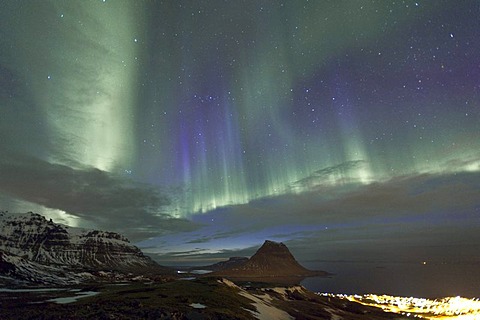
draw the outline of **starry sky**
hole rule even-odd
[[[480,214],[480,3],[475,0],[448,1],[356,0],[328,1],[220,0],[132,1],[125,0],[41,1],[8,0],[0,2],[0,208],[14,212],[36,211],[67,225],[113,230],[123,233],[156,259],[164,264],[197,263],[222,259],[232,255],[249,255],[266,239],[284,241],[301,259],[369,259],[478,261]]]

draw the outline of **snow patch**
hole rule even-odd
[[[236,284],[229,280],[224,278],[220,279],[222,280],[218,280],[218,282],[226,285],[229,287],[234,288],[236,288],[240,290],[244,290],[242,289],[236,285]]]
[[[275,307],[271,304],[272,298],[268,294],[260,295],[254,295],[250,293],[238,286],[234,283],[228,279],[222,278],[221,280],[217,280],[218,282],[227,286],[238,290],[240,295],[248,299],[253,301],[252,305],[256,308],[256,312],[251,310],[245,309],[250,312],[251,312],[254,317],[260,320],[268,320],[272,319],[281,320],[290,320],[295,319],[286,312]]]
[[[335,309],[325,307],[324,310],[328,312],[331,316],[330,320],[343,320],[344,318],[336,313],[334,312],[337,310],[333,310]]]
[[[66,304],[75,302],[80,299],[83,298],[94,296],[100,293],[98,292],[91,291],[88,291],[84,292],[77,292],[75,296],[67,297],[55,298],[47,300],[47,302],[53,302],[59,304]]]
[[[275,292],[281,295],[284,300],[286,300],[288,299],[288,295],[287,291],[290,292],[299,292],[297,293],[303,294],[305,293],[305,289],[303,287],[299,286],[295,286],[286,288],[280,287],[278,287],[271,289]]]
[[[254,302],[253,304],[258,311],[256,312],[249,310],[257,319],[262,320],[268,320],[272,319],[281,320],[291,320],[295,319],[286,312],[275,307],[269,303],[269,301],[261,299],[264,296],[256,296],[249,293],[244,290],[238,293],[244,297],[248,298]]]

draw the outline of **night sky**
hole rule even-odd
[[[480,262],[480,9],[480,1],[295,0],[289,1],[246,0],[96,1],[35,1],[5,0],[0,2],[0,209],[16,212],[36,211],[63,224],[122,232],[163,264],[199,263],[237,255],[250,255],[266,239],[284,241],[300,259]]]

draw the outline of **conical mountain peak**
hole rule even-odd
[[[251,258],[243,264],[219,272],[222,275],[228,275],[234,277],[281,277],[306,276],[318,273],[317,272],[306,269],[297,262],[285,244],[269,240],[266,240],[263,244]]]

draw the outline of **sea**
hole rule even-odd
[[[430,299],[459,296],[467,298],[480,298],[480,265],[476,263],[465,264],[455,263],[434,263],[422,262],[416,263],[398,262],[394,263],[384,262],[372,262],[319,261],[301,263],[306,267],[313,270],[323,270],[333,274],[328,277],[312,277],[304,279],[300,284],[313,292],[343,294],[386,294],[394,296],[430,298]]]

